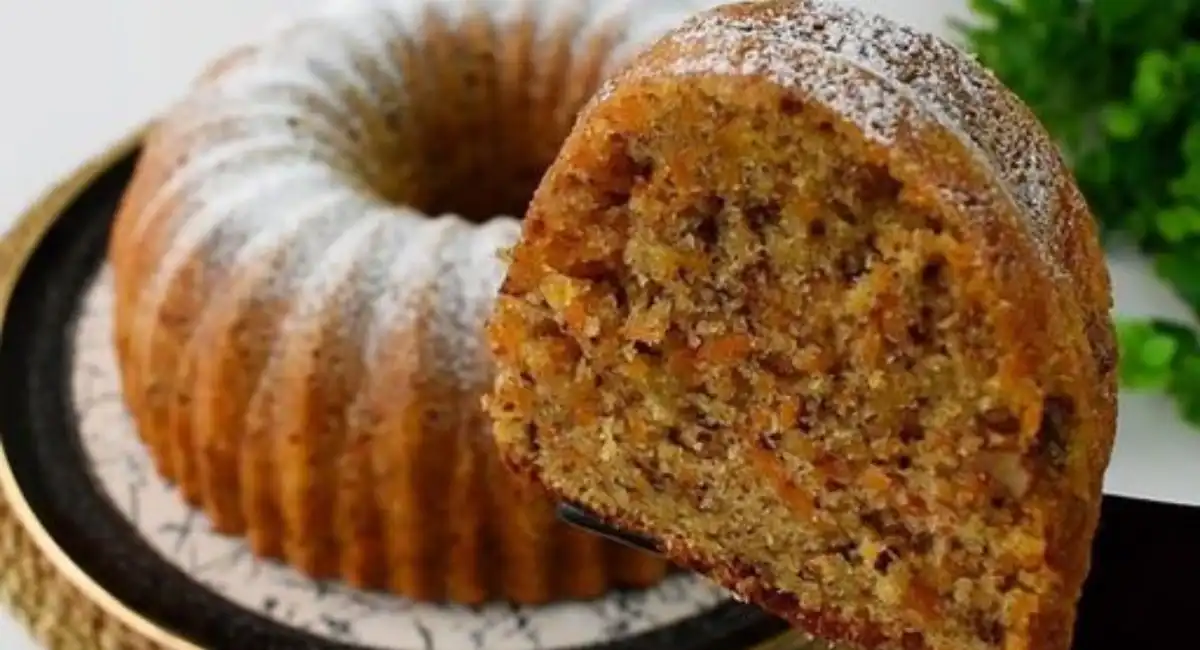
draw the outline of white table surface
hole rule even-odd
[[[49,185],[157,112],[181,92],[205,62],[269,23],[321,0],[0,0],[0,77],[5,83],[0,98],[0,232]],[[1191,470],[1200,454],[1200,438],[1170,417],[1170,407],[1157,398],[1123,396],[1120,442],[1106,485],[1110,492],[1194,503],[1200,498],[1200,481]],[[1139,263],[1121,259],[1113,265],[1119,311],[1126,313],[1187,314],[1181,305],[1154,284]],[[884,12],[923,29],[941,31],[945,15],[962,13],[966,0],[848,0]],[[12,619],[0,612],[0,648],[7,650],[37,650],[37,646]]]

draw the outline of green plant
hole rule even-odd
[[[1059,142],[1098,220],[1106,243],[1129,240],[1153,261],[1156,272],[1196,313],[1200,315],[1200,0],[971,0],[974,19],[955,26],[977,57],[1028,103]],[[1196,329],[1189,323],[1154,320],[1121,320],[1118,325],[1121,350],[1120,377],[1127,390],[1163,390],[1175,400],[1184,418],[1200,427],[1200,349]]]

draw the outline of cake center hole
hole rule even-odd
[[[522,219],[533,194],[569,132],[577,114],[601,83],[607,56],[596,56],[597,51],[610,51],[587,42],[578,50],[589,55],[564,60],[558,53],[570,51],[571,34],[549,37],[564,43],[501,43],[492,31],[468,23],[435,31],[438,40],[415,44],[419,56],[401,55],[399,62],[405,71],[406,100],[384,114],[386,135],[377,146],[387,162],[386,177],[375,182],[378,191],[395,204],[409,205],[429,215],[456,214],[480,224],[501,215]],[[531,52],[529,61],[517,61],[513,52]],[[506,37],[532,40],[532,33]]]

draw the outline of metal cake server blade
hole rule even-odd
[[[600,536],[636,549],[661,556],[661,545],[659,541],[651,537],[627,531],[611,525],[605,522],[597,515],[580,505],[569,502],[560,502],[557,506],[557,516],[561,521]]]

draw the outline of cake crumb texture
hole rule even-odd
[[[488,329],[498,375],[487,401],[503,456],[512,468],[621,526],[659,539],[670,557],[820,637],[854,647],[905,650],[1068,650],[1115,431],[1115,364],[1109,280],[1093,221],[1060,157],[1035,119],[993,76],[953,47],[871,15],[818,0],[763,0],[709,11],[673,31],[605,85],[588,106],[534,196]]]

